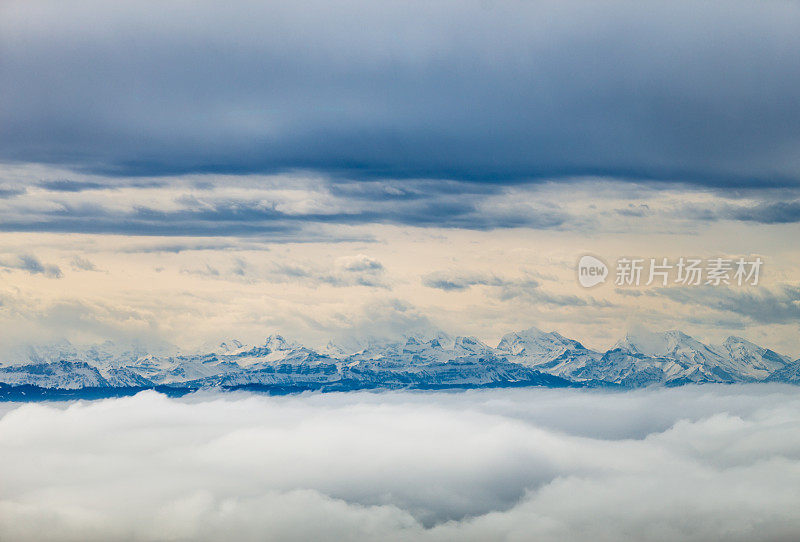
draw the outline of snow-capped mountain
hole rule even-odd
[[[757,380],[752,373],[752,369],[744,361],[731,359],[722,351],[704,344],[680,331],[672,330],[661,333],[639,332],[635,334],[629,334],[621,341],[617,343],[617,347],[621,352],[631,354],[640,354],[652,359],[660,359],[675,363],[667,367],[667,380],[672,383],[691,382],[739,382]]]
[[[473,356],[494,356],[495,350],[474,337],[453,337],[440,333],[429,340],[414,336],[408,337],[401,341],[381,345],[377,343],[349,356],[348,360],[350,364],[368,361],[381,362],[385,364],[422,365],[434,362],[442,363]]]
[[[11,385],[31,385],[44,388],[75,389],[83,388],[106,387],[111,384],[99,373],[98,369],[84,362],[57,361],[22,365],[0,366],[0,382]]]
[[[616,346],[622,350],[634,353],[639,353],[653,357],[669,357],[689,363],[706,363],[710,361],[717,361],[722,357],[711,348],[682,332],[675,330],[657,333],[640,331],[634,334],[629,332],[624,339],[618,342]]]
[[[730,336],[720,345],[715,347],[729,362],[731,368],[759,380],[765,379],[771,374],[784,368],[791,362],[790,358],[777,353],[771,350],[759,346],[742,338]]]
[[[431,338],[409,337],[402,341],[368,348],[351,356],[344,361],[343,372],[345,378],[353,381],[392,386],[438,387],[459,386],[516,385],[522,384],[560,386],[569,385],[568,381],[507,360],[501,353],[474,337],[453,337],[440,333]]]
[[[800,359],[797,359],[774,372],[764,379],[765,382],[777,382],[795,384],[800,385]]]
[[[533,328],[505,335],[495,348],[473,337],[452,337],[443,333],[408,337],[394,341],[367,340],[345,347],[331,343],[317,351],[273,334],[262,345],[248,346],[232,338],[198,353],[149,353],[140,347],[118,347],[110,343],[82,348],[65,342],[19,351],[16,358],[0,365],[0,383],[9,386],[31,385],[40,388],[76,389],[89,388],[143,388],[162,386],[178,389],[194,389],[211,386],[231,388],[259,386],[268,388],[295,389],[431,388],[530,385],[559,386],[574,385],[585,386],[608,385],[628,387],[713,382],[727,383],[769,381],[800,383],[800,362],[737,337],[729,337],[721,345],[709,346],[680,331],[630,333],[607,352],[598,352],[560,334]]]
[[[618,384],[625,387],[638,387],[659,384],[670,384],[678,380],[685,366],[673,359],[665,357],[656,357],[620,348],[612,348],[601,355],[599,359],[573,365],[570,377],[574,380],[598,381]]]
[[[502,337],[496,349],[513,357],[526,365],[535,366],[550,362],[563,355],[568,351],[573,351],[577,352],[586,351],[582,344],[577,341],[565,337],[556,332],[544,332],[536,328],[530,328],[520,332],[510,333]]]

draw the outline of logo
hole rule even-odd
[[[758,255],[749,257],[717,257],[704,259],[700,258],[683,257],[671,259],[667,257],[655,258],[644,258],[622,257],[617,259],[614,271],[616,286],[647,286],[666,287],[670,284],[688,286],[734,286],[738,287],[757,286],[760,280],[761,271],[764,261]],[[577,267],[577,277],[581,286],[589,288],[605,282],[610,273],[609,268],[605,262],[596,256],[584,255],[579,259]]]
[[[609,274],[608,266],[603,261],[596,257],[589,255],[584,255],[579,259],[577,270],[579,283],[585,288],[589,288],[605,282]]]

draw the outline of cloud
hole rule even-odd
[[[795,223],[800,222],[800,200],[795,200],[791,201],[764,202],[753,205],[747,206],[732,207],[727,209],[723,216],[736,220],[762,223],[767,224],[774,224]]]
[[[650,209],[648,205],[644,204],[634,205],[635,204],[630,204],[625,208],[616,209],[616,213],[623,216],[634,217],[642,217],[646,216],[650,213]]]
[[[22,187],[4,187],[0,186],[0,199],[7,199],[15,197],[26,193],[26,188]]]
[[[57,265],[51,264],[44,264],[35,256],[27,254],[23,254],[15,257],[10,260],[4,260],[0,261],[0,267],[8,269],[16,269],[26,271],[32,275],[40,274],[50,278],[60,278],[63,276],[61,270]]]
[[[294,264],[281,263],[274,266],[267,274],[267,278],[274,280],[284,280],[291,281],[300,280],[313,284],[325,284],[337,287],[362,286],[389,289],[389,284],[384,280],[385,269],[382,263],[378,260],[362,254],[338,257],[332,265],[325,266],[318,263]]]
[[[41,186],[55,183],[59,188],[45,192],[41,191],[0,203],[0,232],[55,232],[167,236],[263,236],[275,241],[286,240],[321,239],[326,235],[319,229],[331,226],[360,226],[368,224],[386,224],[421,227],[443,227],[484,231],[500,228],[526,227],[540,229],[560,228],[570,221],[571,216],[556,205],[539,202],[529,195],[514,197],[498,186],[488,190],[476,190],[471,183],[444,182],[446,190],[428,182],[414,182],[415,197],[396,199],[393,195],[397,182],[377,181],[370,183],[375,193],[365,198],[357,183],[297,174],[293,176],[262,176],[254,179],[249,176],[204,177],[202,182],[191,176],[176,177],[166,186],[160,178],[147,178],[136,184],[132,178],[118,179],[96,176],[80,181],[40,181]],[[389,194],[379,199],[378,193]]]
[[[629,297],[639,297],[645,294],[640,290],[636,290],[621,288],[615,288],[614,291],[616,294]]]
[[[0,292],[0,325],[4,331],[4,339],[0,345],[0,359],[4,359],[16,349],[34,345],[52,344],[68,339],[80,344],[100,343],[106,341],[122,344],[136,343],[155,348],[164,343],[167,333],[162,329],[164,313],[156,314],[157,307],[153,305],[143,308],[131,303],[114,302],[106,298],[99,299],[66,297],[54,300],[49,300],[13,291]],[[163,307],[169,301],[162,298],[161,303]],[[188,308],[184,306],[184,314]]]
[[[586,178],[546,182],[531,186],[488,185],[473,182],[400,180],[354,181],[304,173],[280,175],[188,175],[165,178],[82,176],[74,183],[101,188],[89,190],[24,191],[10,199],[0,199],[0,232],[57,232],[157,236],[262,238],[269,241],[350,240],[366,237],[353,232],[356,228],[373,224],[480,231],[521,228],[545,230],[592,232],[645,230],[671,232],[710,227],[708,222],[724,219],[760,223],[792,223],[792,205],[797,189],[722,192],[682,186],[678,189],[660,189],[656,186],[626,183],[616,179]],[[7,174],[50,178],[39,183],[60,182],[62,170],[29,166]]]
[[[761,224],[791,224],[800,222],[800,201],[796,190],[788,189],[781,189],[775,191],[765,190],[758,194],[753,194],[751,190],[743,191],[741,195],[734,192],[730,194],[733,200],[718,198],[703,204],[694,203],[681,205],[667,213],[692,220],[708,221],[731,220]],[[750,201],[736,201],[743,199]]]
[[[647,291],[648,295],[660,296],[682,304],[698,306],[732,313],[736,315],[761,324],[800,323],[800,287],[789,285],[780,285],[774,288],[760,287],[752,289],[738,290],[734,288],[708,286],[693,288],[668,287]]]
[[[260,251],[269,251],[268,247],[261,243],[249,244],[221,238],[219,239],[211,239],[199,241],[190,240],[183,240],[179,242],[171,242],[165,243],[146,241],[142,243],[135,242],[118,248],[117,251],[122,254],[170,253],[175,254],[196,251],[216,251],[221,252],[233,250],[241,250],[255,247]]]
[[[80,192],[86,190],[108,189],[108,186],[102,183],[96,182],[80,181],[76,181],[61,179],[56,180],[46,181],[39,182],[39,186],[51,191],[62,192]]]
[[[86,258],[79,255],[76,255],[71,262],[72,267],[76,270],[89,271],[96,271],[97,267],[91,261]]]
[[[791,540],[800,536],[797,487],[800,482],[800,403],[793,388],[762,386],[709,386],[621,393],[579,390],[499,390],[459,393],[387,393],[313,394],[282,397],[201,393],[177,401],[148,391],[131,398],[67,404],[13,404],[0,407],[0,476],[0,536],[15,540],[219,540],[304,539],[427,541],[504,539],[636,541]]]
[[[493,287],[492,296],[501,301],[509,301],[514,300],[526,303],[544,304],[557,307],[584,307],[588,306],[603,307],[613,307],[612,303],[589,296],[583,297],[572,294],[562,294],[550,292],[542,289],[539,281],[527,275],[519,278],[500,277],[490,274],[455,272],[433,272],[422,277],[422,284],[427,287],[442,290],[448,292],[457,292],[466,290],[474,286],[484,286]]]
[[[268,266],[252,264],[240,257],[223,259],[228,264],[212,265],[207,262],[195,266],[181,268],[180,273],[219,279],[249,282],[293,283],[316,287],[323,285],[338,287],[364,286],[385,289],[390,289],[385,279],[385,268],[380,261],[362,254],[350,256],[342,256],[327,264],[319,262],[279,262]]]
[[[181,273],[192,275],[196,275],[208,277],[220,277],[220,271],[216,268],[206,263],[204,266],[197,268],[187,268],[181,269]]]
[[[360,306],[353,306],[352,303],[317,323],[317,327],[326,335],[317,337],[327,342],[332,336],[334,343],[343,345],[364,344],[365,340],[378,342],[396,340],[401,337],[415,335],[430,336],[432,331],[437,329],[426,314],[417,307],[404,300],[389,296],[368,300]]]
[[[351,272],[380,273],[385,269],[383,265],[380,261],[360,253],[359,255],[347,257],[343,257],[339,259],[339,265],[345,270]]]
[[[155,21],[151,14],[162,7],[160,2],[55,2],[3,1],[0,19],[0,62],[4,67],[4,86],[0,110],[0,160],[61,164],[78,170],[127,175],[177,174],[187,172],[244,173],[308,169],[348,178],[433,178],[502,183],[578,175],[598,175],[730,186],[797,185],[800,169],[797,159],[800,71],[793,54],[800,46],[800,9],[795,2],[650,2],[646,5],[622,1],[465,2],[455,1],[378,4],[364,1],[263,4],[242,0],[223,6],[208,2],[176,3]]]
[[[458,291],[465,290],[473,286],[496,286],[500,287],[518,284],[517,282],[486,274],[466,273],[435,272],[422,277],[422,282],[425,286],[446,291]],[[523,282],[530,288],[536,288],[540,284],[536,281],[531,279]]]
[[[486,196],[496,194],[501,191],[502,187],[495,185],[489,185],[481,183],[457,181],[445,179],[434,180],[426,179],[407,179],[399,180],[385,179],[378,182],[348,182],[342,179],[335,179],[330,188],[331,193],[338,197],[349,199],[371,201],[375,202],[388,201],[396,202],[429,198],[434,195],[471,194]]]

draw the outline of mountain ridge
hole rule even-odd
[[[544,386],[609,386],[627,388],[705,383],[782,382],[800,385],[800,362],[739,337],[730,336],[718,345],[708,345],[679,330],[631,333],[604,352],[587,348],[580,342],[560,334],[532,328],[504,335],[495,348],[474,337],[453,337],[440,332],[426,336],[409,336],[393,341],[363,340],[355,351],[329,342],[325,348],[314,350],[276,334],[269,336],[262,345],[250,346],[232,338],[198,353],[153,354],[140,347],[126,350],[108,342],[81,348],[64,341],[44,348],[27,348],[27,358],[0,364],[0,383],[11,387],[28,385],[46,389],[127,388],[166,386],[181,388],[236,388],[244,386],[358,389],[430,388],[537,385]]]

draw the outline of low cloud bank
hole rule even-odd
[[[497,390],[460,393],[384,393],[316,394],[275,398],[242,394],[196,394],[177,401],[150,391],[128,398],[66,404],[44,403],[0,406],[0,538],[18,540],[377,540],[788,540],[800,538],[800,395],[795,387],[765,386],[707,386],[619,393],[579,390]]]

